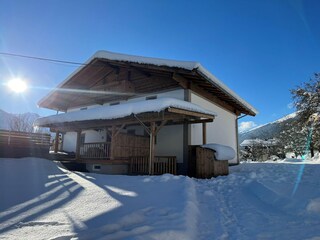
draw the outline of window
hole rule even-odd
[[[81,108],[79,109],[81,110],[87,110],[87,107],[83,107]]]
[[[96,171],[100,171],[101,169],[101,165],[96,165],[95,163],[92,167],[93,170]]]
[[[150,96],[146,97],[146,100],[152,100],[157,99],[157,95],[153,95],[155,96]]]
[[[121,103],[119,102],[115,102],[108,104],[111,106],[115,105],[119,105]]]
[[[135,129],[129,129],[128,131],[127,129],[127,134],[130,135],[136,135],[136,133]]]

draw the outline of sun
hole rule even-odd
[[[27,86],[26,82],[20,79],[16,78],[17,79],[13,79],[8,82],[7,85],[11,91],[18,93],[22,93],[22,92],[26,91],[27,87]]]

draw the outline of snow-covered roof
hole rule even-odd
[[[277,141],[273,139],[266,140],[258,139],[247,139],[245,140],[239,145],[243,147],[248,146],[257,145],[268,146],[272,146],[276,145]]]
[[[147,64],[161,66],[173,67],[186,69],[188,70],[192,70],[200,66],[200,63],[192,61],[181,61],[165,59],[147,57],[141,56],[137,56],[124,54],[107,51],[100,50],[95,53],[87,62],[90,63],[93,59],[98,58],[106,59],[110,60],[126,62],[133,62],[141,64]]]
[[[128,102],[123,104],[108,106],[103,106],[95,108],[79,111],[64,113],[41,118],[37,119],[34,123],[35,126],[44,126],[49,124],[64,123],[79,121],[96,120],[108,120],[122,118],[135,114],[138,114],[150,112],[160,112],[167,109],[172,108],[182,109],[183,110],[210,115],[213,117],[217,115],[217,114],[211,111],[205,109],[195,104],[188,102],[172,98],[159,98],[159,99],[139,101],[137,102]]]
[[[219,88],[228,95],[255,115],[259,112],[251,105],[243,99],[223,83],[219,80],[198,62],[190,61],[181,61],[165,59],[147,57],[130,55],[117,53],[106,51],[98,51],[90,58],[80,67],[71,74],[66,80],[59,84],[58,88],[63,86],[67,82],[95,59],[103,59],[117,61],[151,65],[171,67],[174,68],[179,68],[192,71],[196,71],[208,81]],[[40,106],[55,90],[53,90],[45,97],[38,102]]]

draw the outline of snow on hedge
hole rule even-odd
[[[255,145],[268,147],[269,146],[275,146],[277,144],[277,140],[271,139],[267,140],[257,139],[247,139],[245,140],[239,145],[243,147],[248,146],[255,146]]]
[[[211,149],[214,151],[215,159],[218,160],[231,160],[235,158],[236,154],[235,150],[232,147],[224,145],[212,143],[208,144],[206,144],[201,146],[201,147]]]
[[[195,104],[177,99],[171,98],[158,98],[160,99],[149,100],[134,102],[127,102],[122,104],[109,106],[103,106],[95,108],[85,110],[59,114],[41,118],[37,119],[34,123],[35,126],[40,126],[48,124],[57,123],[71,122],[75,121],[94,120],[105,120],[116,119],[125,117],[129,116],[133,114],[137,114],[149,112],[159,112],[169,108],[176,108],[184,110],[216,116],[216,113],[205,109]]]

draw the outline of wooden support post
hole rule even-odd
[[[116,132],[116,126],[112,126],[111,133],[110,153],[110,160],[114,160],[115,144],[115,138],[117,134],[116,135],[117,130]]]
[[[169,121],[165,120],[163,121],[162,121],[160,125],[156,127],[156,134],[158,134],[158,133],[163,126]]]
[[[127,125],[125,124],[123,124],[118,128],[115,127],[116,131],[115,132],[115,137],[120,133],[122,129],[125,129],[123,128]]]
[[[151,122],[150,127],[150,141],[149,158],[149,175],[153,175],[154,171],[154,159],[155,141],[156,129],[155,122]]]
[[[57,153],[58,152],[59,142],[59,131],[56,131],[56,133],[54,145],[54,153]]]
[[[78,132],[77,130],[77,134],[76,149],[76,160],[80,160],[80,152],[81,136],[81,130],[79,130]]]
[[[203,137],[202,143],[203,145],[206,144],[207,141],[205,140],[207,139],[206,134],[206,124],[204,121],[202,124],[202,139]]]

